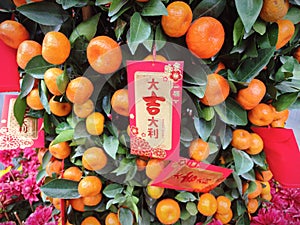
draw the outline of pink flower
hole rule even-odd
[[[3,165],[8,166],[12,166],[13,164],[13,162],[12,162],[14,158],[18,157],[20,154],[20,149],[13,149],[9,150],[1,150],[0,153],[0,161]]]
[[[11,221],[7,221],[9,222],[4,222],[0,223],[0,225],[16,225],[16,223]]]
[[[22,194],[26,200],[28,200],[32,205],[32,202],[39,201],[38,197],[37,196],[39,195],[40,191],[39,187],[36,182],[36,177],[34,176],[30,176],[24,180],[22,190]]]
[[[24,225],[46,225],[46,224],[50,225],[52,223],[48,223],[51,218],[52,212],[52,208],[50,207],[38,206],[35,211],[35,212],[30,215],[25,222]]]
[[[284,215],[282,211],[271,207],[267,208],[262,208],[259,211],[258,215],[252,218],[251,225],[271,225],[269,224],[276,225],[288,225],[287,220],[286,222],[283,218]]]

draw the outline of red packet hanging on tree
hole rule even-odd
[[[1,48],[0,55],[0,69],[1,67],[0,78],[1,81],[0,86],[0,92],[16,92],[20,91],[19,74],[18,70],[18,66],[16,62],[16,49],[11,48],[6,45],[0,39],[0,50]]]
[[[178,161],[174,161],[170,162],[167,166],[162,172],[152,183],[152,185],[161,187],[187,191],[194,192],[208,192],[213,189],[227,178],[232,172],[232,170],[225,168],[203,163],[188,159],[184,158],[180,158]]]
[[[131,154],[163,159],[178,159],[180,148],[180,135],[182,83],[183,73],[183,61],[168,61],[164,62],[154,61],[127,61],[128,88],[129,94],[129,106],[130,134]]]
[[[300,188],[300,152],[292,129],[279,128],[263,127],[250,127],[256,133],[263,139],[264,143],[264,150],[266,155],[266,159],[272,172],[274,177],[282,186],[289,187],[295,187]]]

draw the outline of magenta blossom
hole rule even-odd
[[[283,218],[283,212],[277,209],[273,208],[262,208],[259,213],[256,217],[253,217],[251,224],[254,225],[271,225],[269,224],[276,225],[288,225],[287,220],[286,222]]]
[[[16,225],[16,223],[11,221],[7,221],[9,222],[3,222],[1,223],[0,221],[0,225]]]
[[[30,215],[25,222],[24,225],[44,225],[48,224],[49,225],[53,225],[53,223],[48,221],[51,220],[52,216],[52,207],[50,207],[38,206],[35,211],[35,212]]]
[[[12,166],[13,164],[13,159],[18,157],[20,155],[20,151],[22,150],[19,149],[13,149],[9,150],[1,150],[0,153],[0,163],[1,163],[5,166]]]
[[[23,183],[22,194],[26,200],[28,200],[32,205],[32,202],[39,201],[38,197],[36,197],[40,194],[40,190],[39,187],[36,182],[36,176],[29,176],[29,177],[25,179]]]

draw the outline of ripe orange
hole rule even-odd
[[[300,46],[296,48],[293,54],[293,56],[300,64]]]
[[[116,91],[115,91],[111,99],[111,105],[114,111],[119,114],[124,116],[128,116],[129,114],[129,105],[128,94],[128,90],[126,89],[120,89]]]
[[[169,198],[159,201],[156,207],[156,215],[159,221],[163,224],[173,224],[177,222],[179,220],[181,211],[180,208],[179,204],[174,200]]]
[[[146,170],[145,170],[147,177],[148,177],[153,180],[158,177],[164,168],[165,164],[165,160],[155,159],[154,158],[149,160],[146,166]]]
[[[264,103],[260,103],[248,112],[248,118],[251,123],[257,126],[268,126],[273,121],[275,114],[273,109],[271,106]]]
[[[153,54],[151,54],[147,56],[142,60],[147,61],[159,61],[164,62],[168,60],[163,56],[161,55],[156,55],[155,58],[155,60]]]
[[[12,48],[17,49],[22,42],[29,39],[29,33],[24,26],[20,23],[16,21],[12,20],[6,20],[1,23],[0,24],[0,39],[8,46]]]
[[[83,153],[82,158],[82,164],[86,169],[94,171],[95,170],[100,170],[106,166],[107,162],[107,157],[102,148],[96,147],[90,147]]]
[[[227,212],[229,213],[223,214],[217,213],[214,215],[215,219],[219,220],[222,224],[228,224],[231,220],[233,216],[233,213],[231,209]]]
[[[218,204],[216,199],[215,196],[209,193],[205,193],[200,196],[197,207],[199,212],[203,215],[206,216],[211,216],[215,214],[216,213]]]
[[[86,119],[85,124],[87,132],[92,135],[99,135],[103,133],[104,125],[104,117],[101,113],[97,112],[92,112]]]
[[[43,161],[43,158],[45,154],[48,150],[48,148],[39,148],[38,153],[38,160],[41,165]]]
[[[147,193],[149,196],[150,197],[153,199],[158,199],[162,196],[164,192],[164,188],[163,187],[153,186],[152,187],[151,183],[147,185],[146,189]]]
[[[206,17],[201,17],[195,20],[190,27],[187,32],[186,37],[186,42],[189,50],[198,57],[203,59],[207,59],[212,57],[218,53],[221,49],[223,45],[225,38],[225,32],[223,26],[216,18],[210,17],[204,16]]]
[[[147,162],[145,160],[138,158],[137,157],[136,162],[137,169],[138,171],[142,171],[146,168]]]
[[[236,99],[239,104],[246,110],[248,110],[252,109],[257,105],[258,105],[263,98],[266,92],[266,88],[265,84],[261,81],[257,79],[252,79],[247,88],[242,89],[238,91],[237,97]]]
[[[289,1],[287,0],[264,0],[263,2],[263,6],[260,13],[260,16],[264,21],[269,22],[275,22],[280,19],[281,19],[287,14],[289,7]]]
[[[225,101],[225,100],[228,96],[230,91],[230,88],[228,82],[225,78],[218,74],[211,74],[207,76],[207,83],[205,92],[204,97],[200,99],[201,102],[206,105],[210,106],[214,106],[219,104]]]
[[[85,197],[94,196],[101,192],[102,187],[102,183],[100,179],[96,176],[87,176],[83,178],[82,178],[78,185],[78,191],[81,196],[81,197]]]
[[[295,27],[292,21],[286,19],[282,19],[277,21],[278,27],[278,37],[276,45],[276,49],[280,49],[281,48],[288,43],[293,36],[295,31]]]
[[[264,145],[263,141],[261,137],[255,133],[251,133],[252,138],[251,141],[250,147],[245,150],[248,154],[253,155],[258,154],[263,150],[264,146]]]
[[[285,126],[285,122],[286,122],[289,116],[289,111],[290,110],[286,109],[282,111],[276,111],[275,107],[274,109],[273,107],[275,113],[273,121],[271,122],[271,126],[274,127],[283,127]]]
[[[260,197],[265,200],[267,201],[271,201],[272,197],[272,194],[270,193],[266,194],[261,194],[261,196]]]
[[[120,66],[122,62],[122,54],[121,49],[117,42],[111,38],[107,36],[97,36],[90,41],[87,47],[87,58],[89,63],[93,69],[99,73],[104,74],[109,74],[114,72],[117,71]]]
[[[111,212],[106,216],[105,221],[105,225],[121,225],[120,220],[119,222],[118,215],[115,213]]]
[[[95,206],[99,204],[101,202],[102,198],[102,194],[100,193],[97,194],[93,196],[89,196],[83,197],[83,201],[84,205],[89,206]]]
[[[266,181],[266,182],[261,181],[262,187],[261,195],[271,194],[270,193],[271,190],[270,183]]]
[[[17,50],[17,62],[18,66],[22,69],[25,69],[26,66],[29,61],[34,57],[38,55],[41,55],[42,51],[42,47],[38,42],[31,40],[24,40],[19,46]]]
[[[93,216],[89,216],[85,218],[81,223],[81,225],[101,225],[101,223]]]
[[[50,161],[49,161],[46,166],[46,172],[48,176],[52,177],[53,173],[54,175],[55,176],[59,176],[62,170],[62,161],[60,160],[54,159]]]
[[[199,138],[196,139],[195,139],[190,143],[189,150],[189,154],[190,158],[195,160],[199,162],[205,160],[209,155],[210,150],[208,142],[206,142]]]
[[[27,2],[40,2],[44,0],[32,0],[28,1],[24,0],[13,0],[13,1],[17,8],[18,7],[22,5],[27,4]]]
[[[189,5],[182,1],[176,1],[171,3],[167,6],[167,8],[168,14],[162,16],[161,23],[163,29],[166,34],[171,37],[180,37],[184,35],[187,31],[192,21],[193,16],[192,11]]]
[[[69,142],[62,142],[55,144],[51,144],[54,142],[52,141],[49,146],[49,151],[52,155],[53,156],[58,159],[63,159],[67,158],[70,154],[71,152],[71,148],[68,143]]]
[[[26,102],[29,107],[34,110],[40,110],[44,109],[44,105],[43,107],[41,100],[40,99],[39,92],[38,88],[33,88],[30,92],[26,97]]]
[[[55,31],[51,31],[47,33],[46,34],[42,43],[42,55],[45,60],[49,63],[54,64],[60,64],[64,63],[69,56],[70,54],[71,46],[70,42],[66,36],[63,33]]]
[[[232,138],[231,145],[235,148],[240,149],[238,150],[243,150],[247,149],[251,146],[252,142],[252,137],[250,133],[246,130],[242,129],[235,129],[232,134]]]
[[[259,206],[258,200],[255,198],[251,198],[253,199],[248,199],[247,208],[248,213],[252,214],[256,212]]]
[[[262,181],[268,181],[272,179],[273,175],[271,171],[269,170],[264,170],[260,171],[256,171],[255,174],[257,180]]]
[[[60,203],[61,199],[59,198],[53,198],[51,201],[51,202],[53,205],[57,210],[61,210],[61,204]]]
[[[45,84],[51,94],[52,93],[54,95],[59,96],[63,94],[59,89],[57,83],[57,79],[62,73],[63,75],[63,70],[62,70],[58,68],[51,68],[47,70],[46,71],[44,74],[44,80]]]
[[[93,84],[88,78],[84,77],[81,76],[71,80],[68,85],[66,91],[66,97],[73,103],[82,104],[86,102],[91,96],[94,90],[94,86]]]
[[[80,212],[84,212],[84,206],[83,199],[81,196],[80,198],[74,199],[70,199],[69,202],[73,209],[74,209]]]
[[[82,174],[82,171],[76,166],[72,166],[68,168],[64,171],[63,176],[63,178],[66,179],[75,181],[79,182],[81,180],[83,172]]]
[[[85,118],[89,116],[94,110],[94,104],[92,100],[90,99],[87,100],[87,101],[82,104],[74,103],[73,108],[73,110],[76,116],[78,116],[80,118]]]
[[[262,185],[261,185],[260,181],[255,180],[254,183],[255,181],[256,186],[255,190],[251,191],[253,192],[248,193],[248,197],[249,199],[258,197],[261,193],[262,189]],[[243,186],[242,191],[243,189],[243,194],[245,193],[249,186],[249,183],[244,183]]]
[[[55,100],[55,97],[57,96],[54,96],[50,99],[49,104],[49,105],[51,113],[57,116],[64,117],[62,116],[67,116],[72,110],[72,105],[68,102],[59,102]]]
[[[216,200],[217,200],[217,209],[216,213],[223,214],[224,214],[228,213],[231,209],[231,203],[230,199],[225,196],[218,196]]]

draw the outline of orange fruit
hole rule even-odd
[[[248,154],[253,155],[258,154],[263,150],[264,146],[264,145],[263,141],[261,137],[255,133],[250,133],[250,134],[252,137],[250,147],[245,150]]]
[[[223,214],[224,214],[228,213],[231,209],[231,203],[230,199],[225,196],[218,196],[216,200],[217,200],[217,209],[216,213]]]
[[[85,197],[94,196],[100,193],[100,192],[102,188],[102,183],[100,179],[96,176],[87,176],[83,178],[82,178],[78,185],[78,191],[81,196],[81,197]]]
[[[30,2],[40,2],[44,0],[26,0],[28,1],[24,0],[13,0],[13,1],[17,8],[18,7],[22,5],[26,4]]]
[[[69,202],[73,209],[74,209],[80,212],[84,212],[84,207],[83,198],[81,197],[82,198],[70,199]]]
[[[289,116],[289,110],[287,109],[280,111],[278,111],[274,108],[273,108],[275,113],[273,121],[271,122],[271,126],[274,127],[283,127],[285,126],[285,122],[286,122]]]
[[[182,1],[175,1],[171,3],[167,6],[167,8],[168,14],[162,16],[161,23],[163,29],[166,34],[171,37],[180,37],[184,35],[187,31],[192,21],[193,16],[192,11],[189,5],[186,3]]]
[[[174,200],[169,198],[159,201],[156,207],[156,215],[159,221],[163,224],[173,224],[177,222],[179,220],[181,211],[180,208],[179,204]]]
[[[215,69],[214,73],[218,74],[219,71],[226,69],[225,65],[223,64],[225,63],[219,62],[216,69]]]
[[[93,196],[89,196],[83,197],[83,201],[84,205],[89,206],[95,206],[99,204],[101,202],[102,198],[102,194],[100,193],[97,194]]]
[[[93,216],[89,216],[85,218],[81,223],[81,225],[101,225],[101,223]]]
[[[253,192],[248,193],[248,197],[249,199],[258,197],[261,193],[262,189],[262,186],[260,181],[255,180],[254,183],[255,181],[256,186],[255,190],[251,191]],[[243,186],[243,194],[245,193],[249,186],[249,183],[244,183]]]
[[[57,198],[54,198],[50,199],[50,200],[53,205],[57,210],[61,210],[61,200],[63,199]],[[68,201],[67,202],[66,200],[65,205],[68,206]]]
[[[214,216],[214,218],[218,220],[223,224],[228,224],[231,220],[233,216],[233,213],[231,209],[227,212],[229,213],[224,214],[216,213]]]
[[[111,105],[113,110],[117,113],[124,116],[128,116],[129,114],[129,107],[128,90],[126,89],[120,89],[116,91],[115,91],[111,99]]]
[[[138,171],[142,171],[146,168],[147,162],[145,160],[138,158],[137,157],[136,162],[137,169]]]
[[[12,48],[17,49],[22,42],[29,39],[29,33],[25,27],[20,23],[16,21],[12,20],[6,20],[1,23],[0,24],[0,39],[8,46]]]
[[[59,102],[55,100],[55,97],[57,96],[53,96],[49,101],[49,105],[51,113],[57,116],[64,117],[62,116],[67,116],[72,110],[72,105],[68,102]]]
[[[50,161],[49,161],[46,166],[46,172],[48,176],[52,177],[53,173],[54,175],[55,176],[59,176],[62,171],[62,161],[60,160],[55,159]]]
[[[273,175],[271,171],[269,170],[264,170],[260,171],[256,171],[255,174],[257,180],[262,181],[268,181],[272,179]]]
[[[247,208],[248,213],[252,214],[256,212],[259,206],[258,200],[255,198],[251,199],[248,199]]]
[[[232,134],[232,138],[231,145],[235,148],[240,149],[238,150],[243,150],[248,149],[251,145],[252,141],[252,137],[250,133],[246,130],[242,129],[235,129]]]
[[[228,96],[230,91],[230,87],[228,82],[225,78],[218,74],[209,74],[207,77],[207,82],[205,92],[203,98],[200,98],[201,103],[202,103],[209,106],[214,106],[219,104],[225,101],[225,100]]]
[[[281,48],[288,43],[293,36],[295,31],[295,27],[292,21],[285,19],[281,19],[283,20],[279,20],[276,22],[278,25],[278,37],[276,45],[276,49],[280,49]]]
[[[293,54],[293,56],[300,64],[300,46],[296,48]]]
[[[165,160],[155,159],[154,158],[149,160],[146,166],[145,172],[146,172],[147,177],[153,180],[158,177],[164,168],[165,166]]]
[[[26,97],[26,102],[29,107],[34,110],[40,110],[44,109],[44,105],[43,107],[39,94],[39,92],[38,88],[33,88]]]
[[[203,215],[206,216],[211,216],[215,214],[217,210],[218,204],[216,199],[215,196],[209,193],[205,193],[200,196],[197,207],[199,212]]]
[[[41,165],[43,161],[43,158],[45,154],[48,150],[48,148],[39,148],[38,153],[37,157],[38,155],[38,160]]]
[[[60,64],[64,63],[69,56],[70,54],[71,46],[70,42],[66,36],[63,33],[55,31],[51,31],[47,33],[46,34],[42,43],[42,55],[45,60],[49,63],[54,64]]]
[[[121,49],[117,42],[111,38],[107,36],[97,36],[90,41],[87,47],[87,58],[89,63],[93,69],[99,73],[104,74],[109,74],[114,72],[117,71],[120,66],[122,62],[122,54]]]
[[[271,194],[270,193],[271,190],[270,183],[266,181],[266,182],[261,181],[262,187],[261,195]]]
[[[45,84],[51,94],[52,93],[54,95],[59,96],[63,94],[59,89],[57,83],[57,79],[64,71],[58,68],[49,68],[44,74],[44,80]]]
[[[120,220],[119,222],[118,215],[115,213],[111,212],[106,216],[105,221],[105,225],[121,225]]]
[[[161,55],[156,55],[154,59],[154,57],[153,54],[151,54],[147,56],[142,60],[147,61],[159,61],[164,62],[168,60],[163,56]]]
[[[268,194],[262,194],[260,197],[263,199],[267,201],[271,201],[272,197],[272,194],[270,193],[266,193]]]
[[[275,22],[280,19],[281,19],[287,14],[289,7],[289,1],[287,0],[264,0],[262,8],[260,12],[260,16],[264,21],[269,22]]]
[[[246,110],[250,110],[254,108],[257,104],[258,105],[263,98],[266,92],[266,88],[265,84],[261,81],[257,79],[252,79],[250,83],[247,85],[249,86],[238,91],[237,97],[236,99],[239,104]]]
[[[104,122],[105,118],[104,118],[103,114],[102,114],[98,112],[92,112],[86,119],[86,128],[88,133],[92,135],[101,135],[103,133],[104,127]]]
[[[87,101],[82,104],[74,103],[73,108],[73,110],[76,116],[80,118],[85,118],[89,116],[94,110],[94,104],[92,100],[90,99],[87,100]]]
[[[264,103],[260,103],[248,112],[248,118],[251,123],[257,126],[267,126],[272,123],[273,119],[274,119],[275,113],[272,107],[271,106]]]
[[[71,151],[71,147],[70,147],[68,142],[62,142],[55,144],[51,144],[54,142],[52,141],[49,146],[49,151],[52,155],[53,156],[58,159],[64,159],[68,157],[70,155]]]
[[[25,69],[26,66],[29,61],[34,57],[38,55],[41,55],[42,51],[42,47],[38,42],[31,40],[25,40],[18,46],[17,53],[17,62],[18,66],[22,69]]]
[[[207,59],[212,57],[218,53],[221,49],[223,45],[225,38],[225,32],[222,24],[216,19],[212,17],[204,16],[206,17],[201,17],[195,20],[190,27],[187,32],[186,37],[186,43],[189,50],[198,57],[203,59]]]
[[[66,89],[66,97],[73,103],[82,104],[86,102],[91,96],[94,90],[94,86],[93,84],[88,78],[84,77],[81,76],[71,80],[68,85]]]
[[[162,196],[164,192],[164,188],[163,187],[153,186],[152,187],[151,183],[147,185],[146,189],[147,193],[149,196],[150,197],[153,199],[158,199]]]
[[[95,170],[100,170],[106,166],[107,162],[107,157],[102,148],[96,147],[90,147],[83,153],[82,158],[82,164],[84,167],[86,169],[94,171]]]
[[[189,154],[190,158],[195,160],[199,162],[205,160],[209,155],[210,150],[208,142],[206,142],[199,138],[196,139],[195,139],[190,143],[189,150]]]
[[[64,171],[63,176],[63,178],[66,179],[75,181],[79,182],[81,180],[83,172],[82,174],[82,171],[76,166],[72,166],[68,168]]]

